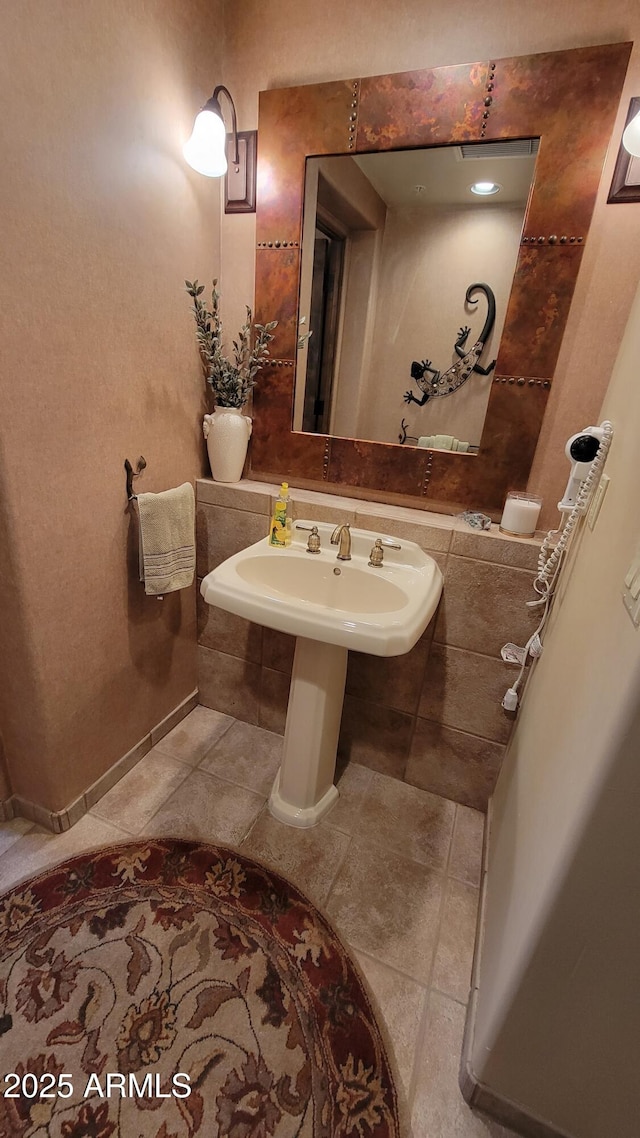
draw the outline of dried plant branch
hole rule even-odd
[[[186,290],[193,301],[193,312],[196,325],[196,335],[205,378],[213,390],[217,406],[241,408],[246,404],[251,390],[256,385],[256,376],[269,357],[268,343],[274,338],[272,334],[278,322],[273,320],[265,325],[253,324],[251,308],[246,307],[246,320],[233,344],[233,362],[226,358],[222,349],[222,320],[220,314],[220,295],[217,290],[217,279],[213,280],[210,310],[201,299],[205,286],[196,281],[185,281]]]

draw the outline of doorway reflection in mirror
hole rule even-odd
[[[445,399],[433,398],[402,410],[402,399],[411,381],[412,362],[427,359],[434,370],[445,374],[458,359],[456,329],[469,327],[468,346],[476,344],[485,323],[486,309],[465,296],[470,282],[489,281],[496,300],[495,321],[484,347],[483,362],[496,359],[520,242],[524,214],[534,174],[537,139],[347,156],[307,159],[300,301],[300,312],[313,334],[298,351],[294,429],[397,444],[401,418],[407,446],[427,438],[438,448],[438,439],[466,440],[470,452],[480,444],[492,376],[473,373],[464,386]],[[491,181],[500,186],[500,192],[479,197],[471,192],[471,185]]]

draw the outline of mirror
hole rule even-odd
[[[250,477],[270,481],[287,478],[303,485],[364,496],[372,491],[416,505],[451,511],[468,505],[498,516],[508,489],[526,490],[552,385],[563,381],[555,371],[631,50],[630,43],[616,43],[386,75],[347,79],[260,92],[259,117],[255,312],[258,323],[277,320],[271,360],[254,392]],[[300,339],[308,328],[299,309],[306,163],[309,158],[353,158],[526,139],[540,139],[534,179],[527,205],[499,344],[479,358],[495,365],[488,377],[476,374],[464,381],[472,395],[484,385],[488,392],[483,425],[470,428],[468,442],[479,439],[477,454],[434,446],[434,434],[419,434],[442,425],[453,439],[449,418],[430,428],[417,417],[430,412],[429,403],[455,408],[470,398],[464,390],[416,406],[414,401],[399,404],[398,421],[407,410],[407,435],[430,440],[426,447],[376,440],[373,426],[348,426],[349,438],[332,432],[331,409],[318,430],[294,430],[294,414],[300,414],[295,382]],[[399,368],[399,401],[405,391],[418,392],[415,377],[428,386],[435,373],[451,360],[459,322],[471,325],[458,295],[447,303],[443,349],[428,329],[413,344]],[[323,272],[340,273],[340,254],[325,248]],[[340,328],[340,297],[329,313],[329,325]],[[360,326],[369,346],[374,331],[371,319]],[[492,282],[479,275],[462,278],[465,285]],[[414,382],[406,374],[407,363],[416,363]],[[476,291],[478,313],[487,298]]]
[[[518,254],[525,212],[534,176],[538,139],[346,156],[307,159],[306,168],[299,313],[301,334],[296,373],[293,429],[344,437],[478,452],[495,363]]]

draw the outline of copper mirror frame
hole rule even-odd
[[[526,488],[587,236],[632,44],[623,43],[261,92],[259,106],[256,283],[256,320],[278,320],[271,361],[254,392],[254,425],[251,452],[251,477],[266,479],[286,477],[324,484],[324,489],[355,488],[427,499],[423,505],[473,505],[498,511],[509,488]],[[540,148],[478,455],[467,455],[292,431],[305,166],[307,157],[458,144],[462,142],[540,137]]]

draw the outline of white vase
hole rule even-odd
[[[241,408],[222,407],[216,406],[213,415],[204,415],[203,431],[207,444],[208,455],[213,479],[225,483],[234,483],[240,481],[252,428],[252,419],[244,414]]]

